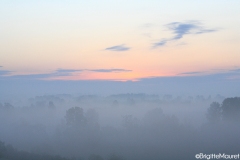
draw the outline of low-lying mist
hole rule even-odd
[[[74,96],[66,94],[60,95],[48,95],[32,97],[26,100],[15,100],[14,98],[0,101],[0,140],[7,145],[11,145],[14,149],[40,155],[56,155],[78,159],[100,160],[107,159],[145,160],[174,159],[195,159],[195,155],[199,153],[209,154],[214,153],[238,154],[240,149],[240,99],[236,97],[234,98],[225,98],[221,96],[209,97],[200,96],[176,97],[169,95],[125,94],[106,96],[88,95]],[[0,160],[5,155],[0,146]]]

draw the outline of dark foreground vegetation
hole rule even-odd
[[[105,98],[96,96],[88,96],[72,97],[68,95],[54,96],[45,96],[33,98],[29,100],[25,107],[15,107],[10,103],[0,103],[0,160],[71,160],[157,160],[162,159],[166,160],[191,159],[196,159],[195,155],[199,153],[210,154],[215,153],[238,154],[240,150],[240,97],[230,98],[205,98],[201,96],[184,98],[178,97],[174,98],[169,95],[163,97],[144,95],[135,95],[116,95]],[[74,158],[64,158],[62,157],[76,157]]]
[[[46,155],[27,152],[25,151],[19,151],[11,146],[12,145],[6,145],[2,142],[0,140],[0,160],[77,160],[73,158],[72,159],[64,158],[63,158],[59,156]]]

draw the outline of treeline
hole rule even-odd
[[[0,160],[83,160],[83,158],[65,158],[58,155],[55,156],[46,154],[40,154],[32,153],[24,151],[19,151],[11,146],[12,145],[5,145],[5,143],[1,141],[0,142]],[[99,155],[91,154],[88,158],[88,160],[104,160],[104,158]],[[108,160],[122,160],[125,158],[113,154],[109,156]]]
[[[215,102],[211,103],[210,107],[208,109],[207,117],[210,122],[230,122],[240,122],[240,97],[231,97],[233,98],[228,98],[224,99],[224,100],[221,105],[219,102]]]

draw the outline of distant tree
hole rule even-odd
[[[210,105],[209,109],[208,107],[207,116],[206,114],[207,119],[211,122],[219,122],[221,119],[222,114],[221,111],[220,103],[216,102],[212,102]]]
[[[7,110],[11,110],[15,108],[14,107],[12,104],[8,103],[4,103],[4,104],[3,108]]]
[[[238,121],[240,121],[240,97],[235,97],[233,98],[228,98],[224,99],[224,100],[221,107],[222,108],[222,112],[223,120]]]
[[[49,101],[48,108],[54,109],[55,107],[54,103],[51,101]]]
[[[240,97],[236,97],[232,98],[228,98],[224,99],[221,105],[217,102],[213,102],[208,109],[207,115],[206,116],[210,123],[211,122],[217,122],[222,120],[223,121],[236,121],[234,122],[240,121]]]
[[[78,107],[73,107],[69,109],[66,112],[65,119],[66,117],[66,122],[68,126],[72,126],[76,127],[78,126],[82,126],[86,124],[86,118],[84,117],[84,113],[82,108]]]

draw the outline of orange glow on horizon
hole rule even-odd
[[[138,81],[139,79],[153,77],[161,77],[170,76],[174,76],[173,74],[159,73],[154,73],[148,72],[144,73],[140,72],[105,72],[107,73],[101,72],[85,72],[78,74],[74,74],[70,76],[58,76],[44,79],[47,80],[76,80],[102,80],[121,81]]]
[[[14,72],[10,73],[5,77],[17,76],[15,77],[20,76],[24,78],[25,75],[27,79],[45,80],[49,81],[56,80],[71,81],[88,80],[93,81],[97,80],[112,81],[138,81],[141,79],[147,78],[162,77],[179,77],[203,75],[212,74],[222,72],[226,72],[227,70],[212,69],[210,70],[194,70],[190,69],[186,70],[183,68],[177,68],[179,69],[174,71],[166,70],[162,70],[155,68],[154,69],[134,70],[130,71],[126,70],[120,71],[112,69],[100,70],[95,69],[83,70],[66,70],[61,71],[55,70],[51,72],[18,72]],[[231,69],[230,67],[229,70]]]

